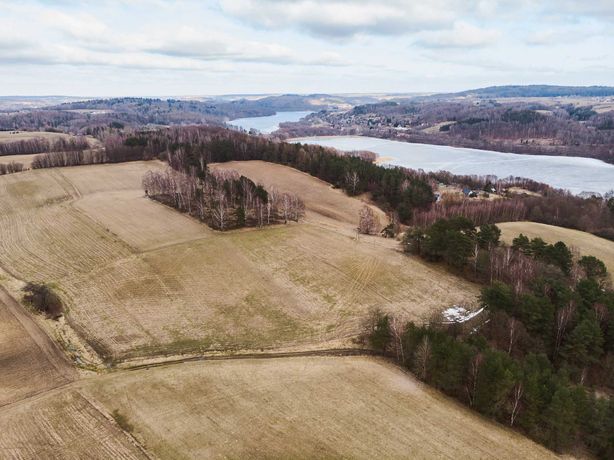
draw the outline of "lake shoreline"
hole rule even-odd
[[[457,175],[493,175],[499,178],[514,177],[523,177],[577,194],[584,192],[604,194],[614,187],[614,166],[599,159],[585,157],[526,154],[422,143],[408,142],[361,135],[339,136],[316,136],[289,138],[285,142],[315,144],[335,148],[342,151],[364,150],[373,152],[378,155],[376,163],[432,171],[448,171]]]
[[[449,144],[419,142],[415,142],[408,140],[391,139],[373,136],[355,135],[345,135],[341,134],[337,135],[307,136],[284,139],[284,142],[295,143],[309,143],[308,140],[313,138],[322,139],[352,138],[361,139],[376,139],[380,140],[413,145],[437,147],[459,149],[501,154],[508,154],[529,157],[560,158],[567,158],[593,160],[609,166],[614,166],[614,164],[609,163],[597,158],[573,155],[561,155],[541,153],[522,153],[507,151],[494,150],[471,147],[466,147]]]

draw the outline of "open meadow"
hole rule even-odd
[[[165,167],[159,162],[137,162],[122,164],[88,166],[31,171],[0,177],[0,193],[4,198],[0,204],[0,265],[17,280],[53,283],[68,306],[67,321],[85,341],[106,358],[117,360],[162,354],[269,349],[303,349],[353,346],[371,309],[380,308],[402,318],[422,321],[438,310],[459,302],[474,301],[479,288],[439,268],[399,253],[394,242],[374,237],[354,238],[358,210],[363,205],[358,199],[349,197],[314,178],[285,167],[263,163],[234,166],[258,182],[304,193],[307,210],[306,222],[221,233],[144,196],[140,180],[146,171]]]
[[[559,241],[563,241],[567,245],[578,250],[581,255],[592,255],[602,260],[606,266],[609,273],[614,275],[614,242],[608,240],[582,231],[549,225],[531,222],[509,222],[505,223],[497,224],[501,229],[502,233],[501,240],[511,245],[513,239],[521,233],[530,238],[534,238],[539,237],[548,243],[553,244]]]
[[[61,138],[70,139],[71,135],[70,134],[60,133],[45,131],[24,131],[15,130],[11,131],[0,131],[0,143],[5,143],[19,141],[24,141],[34,139],[44,139],[53,140]]]

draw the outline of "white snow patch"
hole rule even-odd
[[[462,323],[467,321],[475,317],[481,313],[484,309],[484,308],[474,311],[470,311],[461,306],[455,305],[441,312],[444,319],[444,323],[450,324],[451,323]]]

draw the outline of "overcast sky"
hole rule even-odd
[[[540,83],[574,85],[614,85],[614,0],[255,0],[165,1],[161,0],[35,1],[0,1],[0,95],[151,96],[173,96],[239,93],[384,92],[416,92],[449,91],[494,85]]]

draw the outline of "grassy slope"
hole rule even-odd
[[[498,224],[502,231],[502,240],[511,245],[513,239],[522,233],[530,238],[540,237],[547,242],[552,244],[558,241],[562,241],[568,245],[578,249],[581,255],[592,255],[602,260],[606,265],[609,272],[614,274],[614,242],[593,235],[586,232],[538,223],[528,222],[510,222],[506,223]]]

